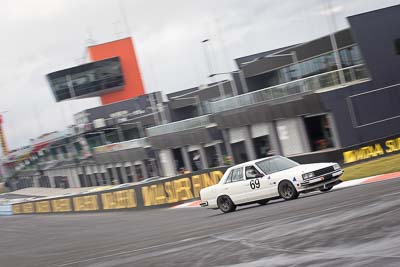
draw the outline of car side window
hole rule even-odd
[[[231,170],[227,177],[226,182],[225,180],[225,184],[230,183],[232,182],[232,178],[233,170]]]
[[[235,168],[237,169],[233,169],[229,175],[225,183],[231,183],[241,181],[243,180],[243,168]]]
[[[246,165],[245,170],[246,179],[253,179],[261,176],[261,173],[253,166],[247,166]]]

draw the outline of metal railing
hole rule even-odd
[[[149,145],[147,139],[148,138],[142,138],[138,139],[134,139],[122,142],[109,144],[100,146],[94,147],[94,152],[97,153],[104,153],[108,152],[115,151],[130,149],[137,148],[141,148],[145,147]]]
[[[179,131],[187,130],[200,127],[204,127],[210,124],[211,123],[209,114],[204,116],[201,116],[189,119],[179,121],[166,124],[153,127],[145,129],[147,130],[148,137],[149,136],[155,136],[164,134],[173,133]]]
[[[303,93],[315,91],[321,89],[325,89],[343,86],[363,81],[369,79],[367,71],[363,64],[358,65],[324,73],[278,85],[262,89],[252,92],[208,103],[206,110],[210,113],[216,113],[234,109],[259,103],[278,99]],[[339,72],[343,71],[346,83],[340,83]]]

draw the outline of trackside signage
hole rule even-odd
[[[347,164],[378,157],[400,152],[400,137],[396,137],[394,138],[386,139],[379,141],[373,142],[364,146],[355,149],[349,150],[345,150],[343,153],[343,163]]]
[[[50,199],[14,204],[12,206],[13,214],[30,214],[86,212],[105,211],[129,209],[137,209],[161,207],[166,207],[178,204],[188,200],[197,199],[200,197],[199,192],[203,188],[217,184],[220,180],[228,167],[220,167],[164,179],[154,182],[142,185],[135,185],[121,189],[102,191],[90,194],[80,195]]]

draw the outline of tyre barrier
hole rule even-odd
[[[217,184],[229,166],[223,167],[214,168],[163,179],[144,184],[139,184],[126,187],[76,195],[45,198],[22,203],[12,204],[12,213],[16,215],[21,214],[39,214],[93,212],[106,211],[119,211],[128,209],[133,210],[139,210],[151,208],[160,208],[174,206],[191,200],[200,199],[200,189]]]

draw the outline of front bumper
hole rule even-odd
[[[339,178],[344,172],[344,171],[340,169],[331,173],[325,174],[321,176],[317,177],[314,178],[306,182],[301,183],[301,187],[305,189],[309,189],[316,188],[326,185],[337,184],[341,182]]]

